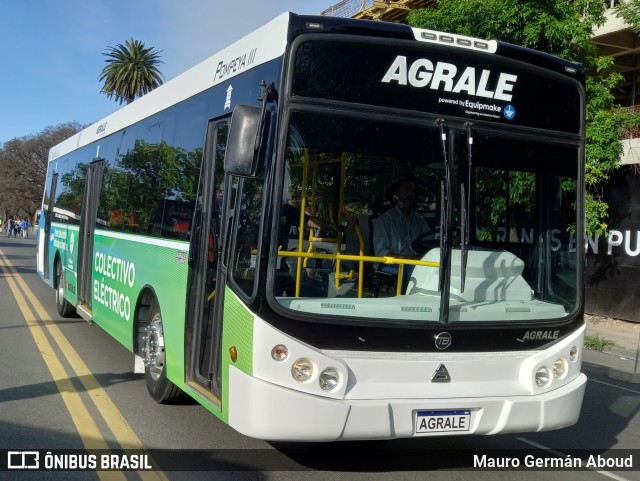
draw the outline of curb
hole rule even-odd
[[[628,349],[613,347],[605,351],[587,350],[590,353],[588,363],[595,364],[607,369],[607,377],[613,379],[629,383],[640,384],[640,370],[636,364],[637,351]]]
[[[637,351],[635,350],[618,347],[613,347],[606,350],[607,351],[602,351],[603,353],[635,360],[636,359]]]
[[[630,372],[612,368],[609,368],[607,375],[610,378],[626,382],[635,384],[640,383],[640,373]]]

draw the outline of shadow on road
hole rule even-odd
[[[53,381],[48,381],[39,383],[2,389],[0,389],[0,404],[6,402],[37,398],[42,396],[55,395],[59,393],[58,385]],[[113,385],[125,382],[138,381],[141,375],[130,373],[120,373],[118,374],[104,373],[102,374],[95,374],[92,376],[86,376],[87,384],[93,383],[92,377],[98,381],[100,387],[106,388]],[[83,378],[78,376],[69,378],[72,383],[74,388],[74,392],[87,392]]]

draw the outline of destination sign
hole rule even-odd
[[[496,53],[456,49],[424,43],[394,42],[390,44],[316,39],[301,42],[295,51],[291,96],[299,96],[408,110],[494,122],[508,125],[541,128],[573,133],[580,133],[584,113],[576,106],[581,104],[582,88],[577,80],[570,76],[546,71],[531,65],[503,57]]]

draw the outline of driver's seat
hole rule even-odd
[[[372,268],[369,281],[374,297],[379,297],[381,286],[388,290],[395,290],[397,282],[397,275],[379,270],[379,264],[375,263]],[[368,218],[369,236],[369,250],[371,255],[375,255],[373,237],[375,222],[379,214],[375,213]]]

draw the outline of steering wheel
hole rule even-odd
[[[412,249],[416,252],[424,254],[433,248],[440,247],[440,240],[436,239],[433,231],[429,231],[431,232],[426,232],[418,236],[412,243]]]

